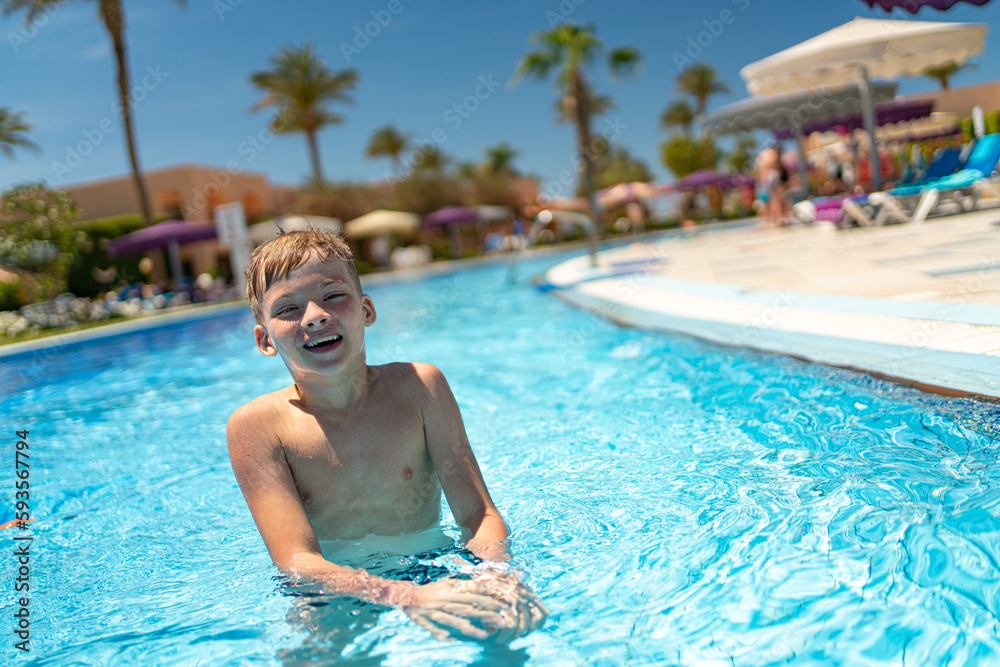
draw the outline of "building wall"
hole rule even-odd
[[[935,100],[934,111],[952,113],[960,117],[967,117],[972,115],[972,109],[977,105],[982,107],[984,112],[1000,109],[1000,81],[991,81],[983,83],[950,88],[946,90],[939,89],[905,95],[906,99],[931,99]]]
[[[290,199],[288,186],[271,186],[265,174],[254,172],[229,173],[224,167],[211,167],[200,165],[187,164],[146,171],[145,178],[155,215],[164,215],[176,219],[178,213],[187,221],[213,221],[213,209],[221,204],[239,201],[243,203],[249,223],[282,212]],[[141,208],[131,174],[108,179],[68,185],[64,188],[74,199],[87,218],[94,218],[126,214],[139,213]]]

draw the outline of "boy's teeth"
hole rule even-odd
[[[308,348],[313,348],[321,344],[331,342],[335,342],[341,339],[341,335],[331,335],[309,342],[304,346]]]

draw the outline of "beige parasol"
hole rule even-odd
[[[311,228],[327,230],[337,233],[341,227],[341,221],[336,218],[308,215],[284,215],[276,218],[251,225],[247,230],[249,239],[256,245],[277,237],[280,232],[288,232]]]
[[[344,226],[344,235],[350,238],[355,238],[375,236],[392,233],[411,234],[420,228],[421,217],[413,213],[379,209],[347,222]]]
[[[873,107],[869,87],[869,79],[921,74],[927,68],[962,62],[983,51],[987,25],[980,24],[866,19],[856,18],[849,22],[764,59],[745,66],[740,72],[751,95],[765,95],[856,82],[860,85],[863,115],[873,151],[871,164],[879,164],[875,149],[875,131]],[[879,170],[875,169],[873,175],[878,186]]]

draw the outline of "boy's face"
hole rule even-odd
[[[263,322],[254,328],[257,345],[261,352],[268,356],[280,355],[294,377],[299,380],[299,373],[311,374],[318,372],[330,373],[349,366],[358,359],[364,364],[364,329],[375,322],[376,314],[370,297],[359,292],[349,268],[342,260],[332,257],[322,260],[313,252],[302,265],[292,270],[284,279],[277,280],[265,291],[261,311]]]

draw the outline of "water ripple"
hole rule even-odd
[[[498,653],[470,642],[437,643],[402,615],[314,594],[290,595],[274,571],[230,471],[225,446],[224,421],[237,405],[288,383],[282,364],[237,344],[204,345],[245,329],[245,317],[222,318],[6,362],[0,405],[12,423],[32,423],[34,470],[45,482],[36,509],[39,569],[38,617],[52,619],[38,634],[38,664],[302,664],[329,659],[366,664],[719,664],[992,664],[1000,660],[1000,475],[997,459],[1000,412],[994,403],[932,397],[882,380],[760,353],[734,351],[691,339],[620,328],[545,295],[506,283],[505,271],[495,267],[372,290],[380,320],[367,334],[370,361],[421,360],[441,366],[452,385],[493,498],[512,527],[516,561],[553,613],[545,627]]]

